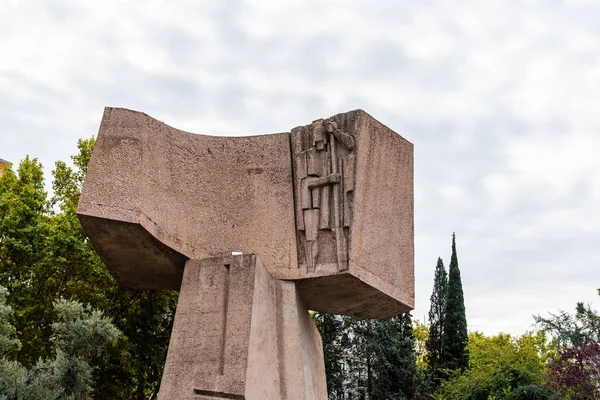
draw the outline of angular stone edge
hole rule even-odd
[[[327,400],[327,393],[322,344],[320,335],[294,282],[281,281],[273,277],[255,254],[247,255],[219,257],[199,260],[188,260],[182,290],[159,396],[161,400],[175,398],[186,400],[232,398],[243,400]],[[204,360],[193,362],[195,351],[188,346],[205,346],[204,341],[189,333],[205,328],[194,326],[205,317],[204,311],[193,308],[191,302],[199,301],[197,289],[211,287],[212,278],[201,283],[196,275],[203,276],[201,268],[214,268],[223,265],[229,265],[233,268],[252,268],[252,287],[248,286],[248,276],[240,271],[231,270],[232,278],[236,275],[243,278],[244,283],[231,281],[231,285],[235,285],[245,293],[251,293],[251,315],[244,318],[239,314],[225,323],[232,324],[225,334],[227,342],[236,349],[226,348],[220,367]],[[233,291],[226,301],[240,304],[246,297],[236,298],[241,292]],[[186,366],[174,360],[176,356],[187,358]],[[230,342],[236,338],[242,338],[242,343]],[[211,341],[216,339],[213,331]],[[198,349],[201,354],[207,350]]]
[[[101,259],[110,269],[120,283],[129,287],[149,289],[164,289],[179,290],[181,283],[185,263],[188,257],[174,250],[159,240],[145,228],[142,224],[119,221],[91,216],[80,213],[78,216],[83,228]],[[144,265],[144,272],[135,272],[135,276],[130,276],[125,272],[132,270],[118,266],[138,264],[140,259],[148,260]],[[160,281],[160,285],[155,284]]]

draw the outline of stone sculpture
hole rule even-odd
[[[354,184],[354,156],[352,152],[356,143],[353,136],[339,129],[334,121],[325,122],[321,119],[313,122],[309,130],[298,130],[294,133],[300,137],[295,143],[301,148],[293,148],[294,158],[294,170],[296,182],[296,193],[299,193],[296,205],[297,214],[298,246],[304,250],[300,252],[300,264],[305,266],[307,272],[314,272],[317,265],[324,266],[334,264],[333,271],[344,271],[348,269],[348,256],[347,247],[352,210],[352,200]],[[320,246],[333,247],[322,254],[319,250]]]
[[[412,309],[414,296],[413,145],[361,110],[340,114],[284,133],[247,137],[215,137],[178,131],[144,114],[124,109],[106,108],[78,207],[78,214],[84,228],[101,257],[121,284],[132,287],[180,289],[180,296],[162,382],[159,399],[261,399],[327,399],[321,340],[307,310],[383,319]]]

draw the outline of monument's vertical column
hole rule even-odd
[[[172,399],[223,398],[244,399],[245,379],[248,343],[252,313],[252,300],[254,289],[255,258],[251,256],[239,256],[197,260],[190,260],[186,263],[178,305],[160,392],[160,399]]]
[[[188,261],[185,268],[179,301],[159,395],[159,400],[206,400],[227,399],[250,400],[325,400],[327,396],[321,340],[304,302],[300,297],[294,283],[274,279],[255,255],[242,255]]]
[[[327,393],[321,337],[294,282],[286,281],[278,281],[278,295],[279,331],[283,346],[280,349],[280,372],[282,376],[282,391],[285,395],[285,400],[323,400],[327,398]]]

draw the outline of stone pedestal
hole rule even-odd
[[[186,261],[177,311],[159,396],[159,400],[194,400],[231,399],[264,400],[297,399],[325,400],[327,396],[321,340],[304,302],[298,294],[295,284],[273,278],[255,255],[239,255]]]

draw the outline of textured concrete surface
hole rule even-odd
[[[245,399],[268,400],[290,399],[325,400],[327,396],[321,340],[304,302],[298,294],[294,284],[273,278],[254,254],[197,260],[189,260],[186,264],[175,321],[159,395],[159,399]]]
[[[98,219],[119,221],[129,225],[136,225],[145,230],[159,242],[188,258],[199,259],[230,254],[234,251],[259,254],[266,265],[274,269],[295,267],[296,259],[294,227],[293,195],[288,134],[230,138],[191,134],[170,127],[142,113],[121,109],[106,108],[78,207],[78,213],[82,218],[95,217],[94,222],[84,223],[86,231],[101,255],[111,253],[115,260],[104,260],[124,285],[143,288],[173,287],[172,282],[181,282],[183,263],[176,265],[160,263],[166,267],[163,271],[155,270],[151,277],[146,275],[148,257],[140,257],[137,262],[115,262],[121,252],[130,253],[130,244],[96,233],[96,224],[101,223]],[[156,250],[144,245],[139,252],[162,253],[162,249]],[[110,252],[102,250],[110,247]]]
[[[144,114],[130,110],[106,108],[79,203],[78,214],[83,227],[101,257],[121,284],[141,288],[181,289],[159,399],[325,400],[327,396],[321,339],[307,310],[384,319],[412,309],[414,298],[413,145],[361,110],[340,114],[283,133],[249,137],[213,137],[182,132]],[[246,255],[231,256],[236,251]]]
[[[291,133],[292,156],[295,162],[296,212],[299,267],[289,276],[299,280],[299,287],[310,308],[317,311],[374,318],[386,318],[412,309],[414,302],[414,216],[413,145],[363,111],[356,110],[293,129]],[[306,255],[307,240],[302,222],[303,202],[297,194],[302,192],[301,179],[311,173],[309,164],[306,172],[298,172],[301,168],[297,157],[318,147],[317,137],[323,137],[322,129],[329,135],[329,143],[324,144],[320,164],[322,173],[313,170],[311,179],[337,171],[340,183],[320,188],[319,199],[321,203],[318,210],[308,209],[309,213],[318,212],[321,216],[313,245],[318,245],[318,255],[310,267]],[[323,205],[324,189],[328,190],[329,203]],[[329,221],[323,224],[322,218],[325,207]],[[332,135],[335,131],[344,133],[346,137]],[[339,213],[337,227],[333,215]],[[334,190],[338,191],[338,205],[335,198]],[[346,254],[340,255],[340,246]],[[351,136],[351,143],[344,143]]]
[[[123,109],[106,108],[77,211],[85,230],[104,261],[122,285],[144,288],[179,288],[185,260],[223,256],[234,251],[258,254],[271,274],[280,279],[298,281],[299,289],[309,307],[318,311],[376,318],[384,318],[412,309],[414,296],[413,145],[361,110],[340,114],[285,133],[247,137],[213,137],[182,132],[142,113]]]

